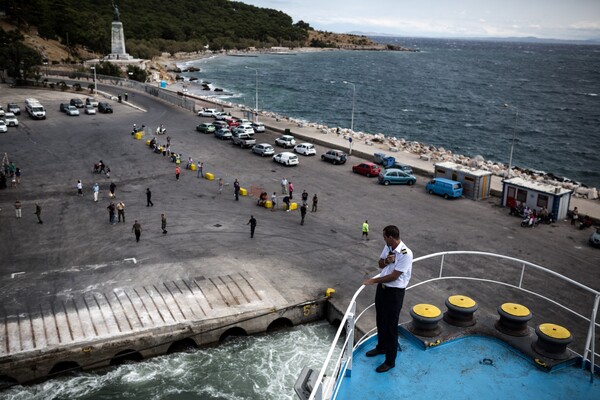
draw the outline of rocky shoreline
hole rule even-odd
[[[494,175],[503,178],[508,177],[508,166],[502,163],[486,160],[481,156],[470,157],[453,153],[453,152],[442,147],[437,147],[413,141],[386,135],[382,133],[369,133],[352,131],[347,128],[333,127],[282,115],[270,111],[258,110],[258,116],[273,118],[278,121],[287,121],[300,127],[311,127],[325,134],[340,134],[346,139],[351,138],[355,141],[362,141],[367,145],[371,145],[392,152],[404,151],[416,155],[423,161],[434,163],[449,161],[471,168],[475,168],[490,172]],[[590,187],[582,183],[550,173],[517,167],[513,165],[511,176],[520,178],[533,182],[541,183],[572,190],[575,197],[592,200],[600,200],[600,190],[594,187]],[[233,103],[214,96],[205,96],[201,94],[194,95],[204,101],[213,103],[225,108],[238,108],[244,111],[256,112],[257,110],[243,104]],[[184,71],[177,62],[182,60],[175,61],[175,65],[178,71]],[[170,72],[175,75],[172,80],[176,82],[176,77],[181,73]],[[199,60],[206,57],[188,59],[184,61]]]

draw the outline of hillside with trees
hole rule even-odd
[[[215,49],[242,49],[252,47],[260,48],[275,46],[297,47],[305,44],[310,26],[302,21],[294,23],[291,17],[280,11],[252,6],[239,2],[223,0],[122,0],[116,1],[125,30],[128,53],[140,58],[150,58],[163,52],[175,53],[197,51],[204,48]],[[35,26],[40,36],[47,39],[56,39],[70,47],[82,46],[93,52],[107,55],[110,51],[110,34],[113,11],[111,0],[82,1],[78,0],[5,0],[6,15],[20,27]]]

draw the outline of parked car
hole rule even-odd
[[[282,147],[287,148],[293,148],[296,144],[295,138],[293,136],[289,135],[283,135],[275,140],[275,144]]]
[[[352,171],[355,173],[367,176],[368,177],[376,177],[380,174],[381,170],[379,166],[378,167],[375,163],[369,162],[365,162],[359,164],[352,167]]]
[[[289,152],[283,152],[277,154],[273,157],[273,161],[288,166],[294,166],[299,164],[298,156],[296,154]]]
[[[232,118],[230,118],[225,120],[230,128],[236,127],[240,125],[240,123],[236,120]]]
[[[316,149],[314,145],[309,143],[299,143],[301,144],[297,144],[294,148],[294,152],[296,153],[306,155],[304,156],[316,155]]]
[[[99,102],[98,105],[98,111],[102,113],[113,113],[113,109],[111,105],[109,103],[105,102]]]
[[[416,177],[403,171],[404,170],[390,168],[383,171],[379,173],[378,178],[378,182],[383,185],[398,184],[403,184],[414,185],[416,182]]]
[[[71,105],[67,107],[67,108],[65,111],[67,115],[72,116],[78,116],[80,115],[79,111],[76,106]]]
[[[330,162],[334,164],[334,165],[339,164],[343,164],[346,162],[347,158],[344,152],[343,152],[339,150],[329,150],[321,156],[321,160]]]
[[[271,144],[265,143],[261,143],[253,146],[252,149],[253,152],[262,156],[269,156],[274,155],[274,149]]]
[[[256,133],[260,133],[265,132],[265,127],[263,123],[259,122],[253,122],[251,126],[255,131]]]
[[[78,98],[74,98],[70,100],[70,104],[71,106],[75,106],[77,108],[84,108],[84,104],[82,100]]]
[[[233,132],[237,134],[242,133],[246,133],[252,135],[255,133],[254,129],[249,125],[240,125],[232,129]]]
[[[216,130],[215,126],[213,124],[209,123],[204,123],[197,125],[196,129],[198,132],[205,133],[214,133]]]
[[[12,126],[17,127],[19,124],[19,122],[17,118],[14,113],[10,112],[6,112],[5,115],[4,120],[7,126]]]
[[[212,108],[203,108],[198,112],[198,116],[207,117],[214,117],[220,114],[216,109]]]
[[[598,228],[597,227],[596,232],[592,233],[592,234],[589,239],[589,244],[597,248],[600,248],[600,228]]]
[[[5,112],[2,107],[1,105],[0,108],[0,118],[3,118],[5,116]]]
[[[231,140],[232,138],[232,133],[226,128],[215,129],[214,136],[217,138],[223,140]]]
[[[436,194],[442,196],[446,199],[451,198],[458,198],[462,196],[463,190],[461,182],[451,180],[444,178],[435,178],[426,184],[426,191],[430,194]]]
[[[211,123],[215,126],[215,127],[217,130],[223,128],[228,128],[228,123],[222,120],[217,120]]]
[[[90,105],[97,108],[99,103],[97,99],[92,97],[87,97],[85,103],[86,105]]]
[[[95,115],[96,114],[96,110],[93,105],[89,104],[87,104],[84,109],[85,110],[85,114],[91,115]]]
[[[8,130],[6,123],[4,120],[0,120],[0,133],[6,133]]]
[[[14,103],[8,103],[6,111],[15,115],[19,115],[21,114],[21,110],[18,104]]]
[[[71,104],[67,103],[60,103],[60,104],[59,108],[61,112],[66,112],[66,110],[69,106]]]

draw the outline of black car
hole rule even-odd
[[[67,108],[71,105],[68,103],[61,103],[60,106],[60,111],[62,112],[66,112]]]
[[[99,102],[98,104],[98,108],[99,112],[104,113],[113,113],[113,109],[111,105],[109,103],[105,102]]]
[[[15,114],[16,115],[20,115],[21,113],[21,111],[19,105],[15,103],[8,103],[7,108],[7,112],[11,112]]]
[[[82,100],[78,98],[74,98],[70,100],[70,105],[74,106],[78,108],[84,108],[84,104]]]

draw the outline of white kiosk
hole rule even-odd
[[[568,189],[551,185],[525,180],[519,177],[515,177],[503,181],[502,207],[511,207],[522,203],[532,209],[539,210],[543,207],[547,208],[555,221],[566,218],[570,203],[571,194],[574,192]]]

